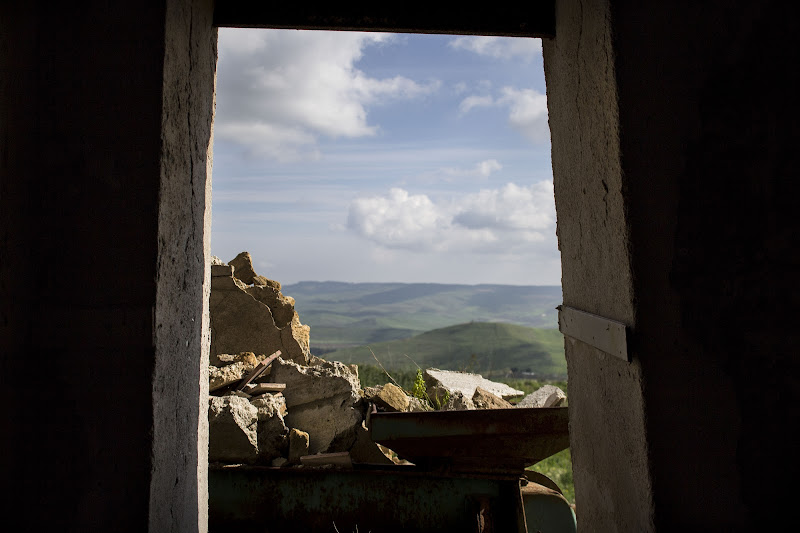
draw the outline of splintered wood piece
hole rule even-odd
[[[245,392],[251,395],[258,395],[266,393],[275,392],[281,392],[286,389],[286,384],[278,383],[262,383],[252,384],[253,383],[246,385]]]
[[[330,465],[346,467],[352,467],[352,461],[349,452],[335,452],[333,453],[323,453],[312,455],[301,456],[300,459],[302,465],[307,466],[319,466]]]
[[[281,351],[278,350],[262,361],[243,379],[237,387],[236,390],[242,390],[252,381],[263,373],[266,369],[277,357],[281,355]]]

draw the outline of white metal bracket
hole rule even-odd
[[[586,343],[604,352],[619,358],[630,363],[630,357],[627,347],[627,328],[624,323],[616,321],[570,307],[562,305],[557,307],[559,314],[559,329],[564,335]]]

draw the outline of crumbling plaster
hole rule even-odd
[[[557,216],[557,235],[562,258],[562,287],[564,304],[630,325],[634,324],[635,306],[618,121],[619,111],[609,2],[601,0],[557,3],[555,39],[543,41]],[[643,397],[643,379],[638,359],[628,364],[579,341],[567,338],[565,344],[570,387],[570,442],[580,523],[590,524],[593,531],[648,531],[653,529],[653,509]]]
[[[150,485],[150,527],[152,531],[203,531],[207,530],[208,404],[208,374],[210,335],[209,305],[210,272],[212,126],[214,109],[217,49],[217,29],[212,27],[213,1],[168,1],[166,11],[163,74],[157,270],[154,320],[155,368],[153,378],[153,461]]]

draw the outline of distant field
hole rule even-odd
[[[500,322],[538,328],[557,329],[557,312],[555,307],[562,302],[561,288],[556,286],[462,285],[434,284],[302,282],[281,287],[283,294],[293,297],[302,323],[311,326],[312,353],[319,354],[343,348],[409,338],[431,330],[472,322]]]
[[[566,365],[562,335],[558,330],[533,328],[513,324],[474,322],[437,329],[406,339],[374,343],[364,346],[340,349],[323,355],[325,359],[339,361],[349,364],[376,365],[375,357],[386,369],[403,370],[434,367],[442,369],[467,371],[481,373],[486,377],[508,374],[513,369],[532,372],[538,376],[559,377],[566,376]]]

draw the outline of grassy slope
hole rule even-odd
[[[297,310],[303,323],[311,326],[312,348],[338,348],[411,337],[430,330],[470,322],[503,322],[541,328],[557,328],[557,313],[554,307],[561,302],[561,287],[542,286],[468,285],[377,283],[302,282],[283,286],[282,292],[295,298]]]
[[[415,368],[415,363],[421,367],[433,367],[455,370],[466,370],[490,375],[504,373],[511,368],[528,369],[540,375],[565,376],[566,372],[562,334],[557,330],[539,329],[511,324],[474,322],[434,330],[406,339],[375,343],[368,346],[341,349],[324,355],[325,359],[358,364],[376,364],[372,352],[387,369],[406,369]]]

